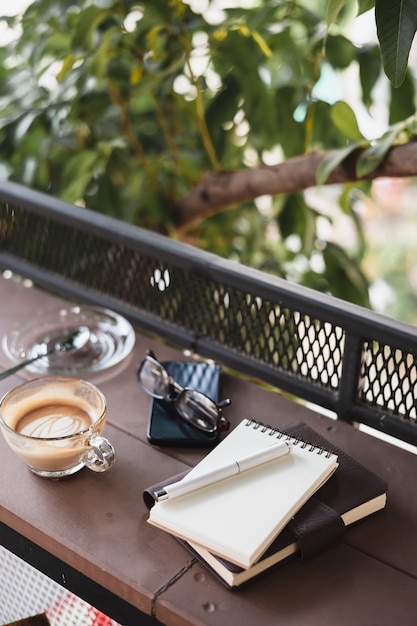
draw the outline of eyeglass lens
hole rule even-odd
[[[141,383],[145,390],[157,399],[163,399],[169,396],[169,389],[170,385],[169,376],[164,367],[158,362],[152,358],[148,358],[143,361],[139,374]]]
[[[217,429],[218,407],[214,402],[204,394],[196,390],[186,389],[178,396],[176,403],[176,408],[184,418],[194,426],[202,430],[209,432],[213,432]]]

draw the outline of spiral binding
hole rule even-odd
[[[284,438],[285,441],[288,441],[294,446],[300,445],[300,448],[304,449],[308,448],[308,452],[313,452],[319,455],[325,454],[326,458],[331,458],[332,453],[319,446],[317,446],[308,442],[295,437],[293,437],[281,431],[276,428],[264,423],[250,419],[246,419],[245,425],[256,430],[260,428],[262,433],[266,433],[270,436],[279,439]]]

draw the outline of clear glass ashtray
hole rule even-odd
[[[135,332],[130,323],[123,317],[109,309],[75,306],[68,308],[61,308],[54,312],[33,318],[25,325],[8,333],[3,339],[3,351],[14,364],[43,355],[24,369],[37,374],[77,375],[102,371],[119,363],[129,355],[135,343]],[[51,350],[51,346],[58,345],[64,336],[74,333],[86,327],[88,329],[87,338],[81,347],[69,350]]]

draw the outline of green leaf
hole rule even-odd
[[[97,151],[87,150],[69,159],[64,168],[62,180],[63,186],[61,192],[61,197],[65,200],[71,202],[75,202],[83,196],[85,189],[91,179],[97,163],[98,157]]]
[[[61,70],[58,72],[57,76],[57,80],[60,81],[64,80],[67,75],[69,74],[73,67],[74,61],[74,57],[72,53],[69,53],[65,58],[62,65]]]
[[[326,41],[326,58],[335,69],[346,69],[354,60],[355,62],[358,53],[356,48],[349,39],[341,35],[334,36],[329,34]]]
[[[358,57],[360,76],[360,81],[362,89],[362,95],[364,103],[368,108],[372,105],[372,92],[381,73],[382,69],[380,51],[378,45],[367,45],[358,50]]]
[[[329,0],[327,8],[327,14],[326,19],[328,28],[334,23],[335,23],[339,14],[341,10],[345,4],[345,0]]]
[[[89,49],[93,48],[93,34],[98,26],[110,13],[95,6],[90,6],[79,13],[76,30],[75,28],[72,44],[74,49],[81,48],[85,48]]]
[[[292,194],[287,197],[284,205],[278,216],[278,222],[280,231],[283,239],[295,234],[299,236],[303,247],[303,251],[306,256],[310,256],[313,250],[316,237],[316,229],[315,212],[305,204],[302,194]]]
[[[375,3],[374,0],[358,0],[358,15],[361,15],[369,10],[373,8]]]
[[[359,129],[355,114],[349,105],[343,101],[337,101],[332,107],[330,112],[331,118],[335,126],[351,141],[358,141],[363,139],[363,136]]]
[[[329,176],[336,167],[348,156],[359,147],[363,147],[365,141],[357,142],[337,151],[331,152],[328,156],[323,159],[318,168],[316,174],[316,185],[324,185]]]
[[[410,71],[407,71],[404,82],[402,84],[400,88],[394,88],[391,84],[391,100],[389,110],[389,124],[392,125],[412,116],[415,111],[415,81]]]
[[[332,294],[338,297],[351,302],[356,302],[362,306],[369,307],[369,300],[368,283],[364,275],[358,266],[340,246],[331,242],[327,242],[323,254],[326,266],[326,274],[330,284],[332,285]]]
[[[328,29],[334,22],[339,24],[348,22],[350,17],[356,9],[357,4],[355,0],[328,0],[327,13],[326,19]]]
[[[213,99],[207,106],[206,119],[207,126],[219,159],[222,160],[226,142],[226,137],[224,131],[224,125],[232,121],[239,107],[240,91],[238,82],[230,75],[224,82],[223,88]]]
[[[32,110],[25,113],[21,116],[19,120],[16,124],[15,131],[15,141],[17,144],[24,139],[27,135],[31,125],[38,116],[38,112],[36,110]]]
[[[344,186],[338,202],[344,214],[348,216],[351,220],[356,232],[355,243],[355,252],[354,257],[359,266],[363,259],[367,250],[367,242],[364,225],[360,212],[357,211],[357,205],[358,201],[366,203],[369,192],[369,183],[366,181],[362,183],[352,183]],[[367,189],[366,193],[363,191]]]
[[[376,15],[377,33],[380,45],[383,64],[386,75],[395,87],[400,86],[404,80],[407,67],[410,49],[417,29],[417,0],[375,0],[375,9]]]
[[[277,137],[286,157],[297,156],[305,151],[305,129],[303,125],[296,122],[293,112],[297,105],[299,95],[296,89],[290,86],[286,86],[276,90],[275,95],[276,125],[277,123]]]
[[[408,140],[414,140],[416,135],[417,135],[417,115],[415,114],[409,118],[402,123],[403,125],[403,134],[404,132],[406,137],[407,135]]]
[[[227,35],[225,39],[218,44],[218,52],[222,58],[228,57],[230,65],[229,74],[239,87],[246,117],[251,127],[253,140],[260,148],[265,149],[275,145],[276,129],[276,115],[274,99],[269,84],[262,79],[259,66],[264,60],[264,56],[257,43],[250,37],[244,36],[244,31],[231,30]]]
[[[399,134],[403,130],[403,125],[399,124],[385,133],[382,137],[362,153],[358,159],[356,169],[356,175],[360,178],[375,170],[380,165],[388,151],[395,142]]]

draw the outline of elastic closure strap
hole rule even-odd
[[[300,550],[299,559],[306,560],[338,543],[341,539],[345,530],[345,525],[340,515],[334,510],[313,497],[302,507],[302,508],[291,521],[288,525],[289,529],[299,543]]]

